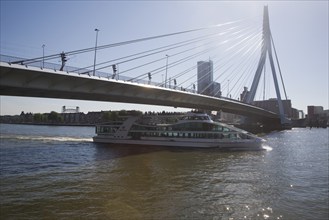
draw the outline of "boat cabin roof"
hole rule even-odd
[[[208,121],[212,122],[212,121],[210,117],[210,116],[205,113],[195,112],[188,112],[187,114],[180,119],[180,121],[187,121],[185,120],[192,121],[196,121],[194,120],[203,121]]]

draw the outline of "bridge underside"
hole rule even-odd
[[[246,116],[261,121],[276,121],[280,119],[277,114],[246,104],[235,101],[212,97],[175,90],[141,84],[88,76],[50,70],[43,70],[39,68],[16,65],[11,65],[0,62],[0,95],[50,98],[71,99],[101,101],[144,104],[167,106],[182,107],[196,109],[201,109],[227,112]]]

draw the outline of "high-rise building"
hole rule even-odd
[[[222,94],[221,91],[221,84],[217,82],[214,82],[213,80],[212,85],[212,96],[220,98]]]
[[[213,73],[213,62],[209,60],[210,61],[198,61],[197,64],[197,75],[198,79],[197,92],[200,94],[208,95],[212,95],[212,91]]]

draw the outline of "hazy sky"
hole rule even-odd
[[[95,28],[100,29],[98,41],[98,45],[102,45],[134,39],[181,31],[253,17],[261,23],[264,4],[269,6],[270,24],[288,96],[294,107],[305,111],[308,105],[319,105],[328,110],[328,1],[232,1],[103,1],[1,1],[0,54],[29,58],[42,56],[42,45],[45,44],[45,55],[85,48],[93,47],[95,43]],[[22,111],[35,113],[55,111],[60,112],[63,105],[70,106],[79,106],[82,112],[105,110],[136,109],[145,110],[178,110],[173,108],[165,108],[157,106],[135,105],[129,104],[68,100],[1,96],[0,115],[18,114]],[[82,62],[75,58],[70,61],[72,66],[79,66]],[[98,56],[99,60],[106,60],[101,51]]]

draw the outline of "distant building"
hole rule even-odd
[[[300,118],[300,112],[303,112],[295,108],[291,108],[291,117],[292,119],[296,119],[303,118],[303,116],[301,116]],[[303,113],[301,114],[303,115]]]
[[[74,106],[63,106],[62,109],[62,113],[78,113],[80,112],[80,108],[77,106],[72,107]]]
[[[197,92],[200,94],[208,95],[212,95],[212,91],[213,75],[213,62],[211,61],[198,61],[197,64],[197,75],[198,79]]]
[[[62,113],[61,115],[63,118],[64,123],[69,124],[79,124],[79,123],[83,124],[85,119],[85,114],[83,113]]]
[[[307,106],[308,112],[308,116],[311,117],[314,115],[318,115],[322,113],[323,111],[323,107],[321,106]]]
[[[276,98],[272,98],[272,99],[260,101],[253,101],[253,103],[252,104],[256,106],[264,109],[275,113],[280,114],[278,103],[278,101]],[[291,100],[282,100],[285,116],[288,118],[294,118],[292,110]],[[294,114],[296,115],[295,111]]]
[[[246,102],[246,100],[249,95],[250,91],[248,91],[248,87],[244,87],[244,89],[242,93],[240,95],[240,99],[242,102]]]
[[[210,59],[209,61],[201,61],[197,62],[197,68],[198,66],[197,73],[198,78],[197,89],[197,93],[216,97],[221,97],[222,93],[221,92],[221,84],[217,82],[213,81],[213,63]]]
[[[324,127],[328,125],[329,117],[329,110],[324,110],[322,106],[307,106],[308,112],[307,117],[309,126],[319,127]]]
[[[220,98],[222,94],[221,93],[221,84],[217,82],[212,82],[212,94],[211,94],[212,96]]]

